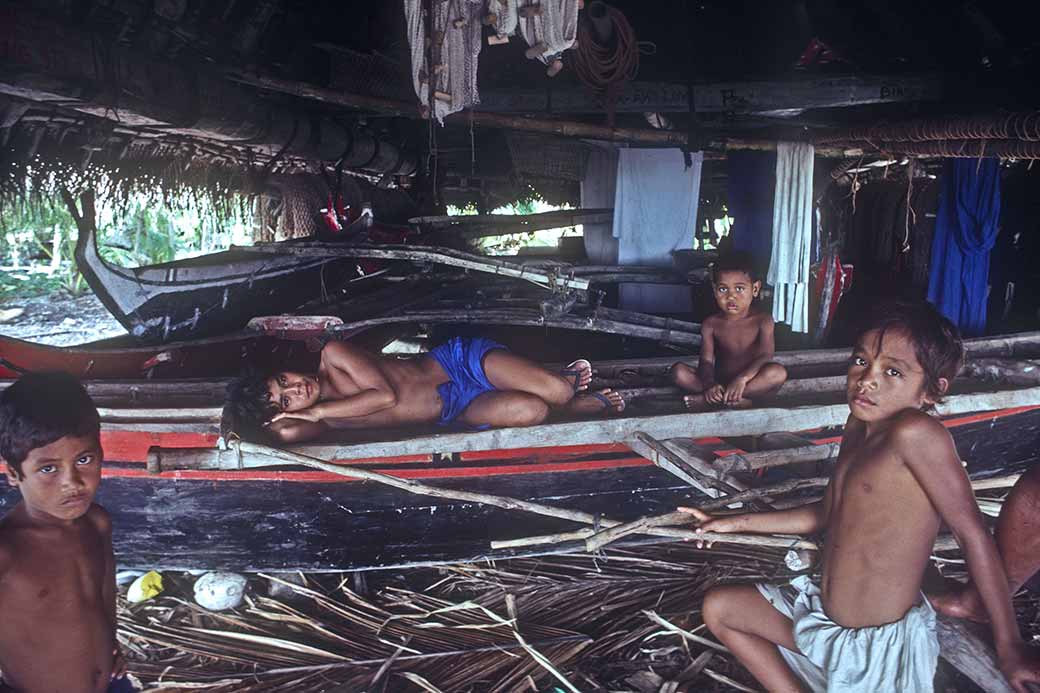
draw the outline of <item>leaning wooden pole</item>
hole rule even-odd
[[[238,456],[240,470],[274,464],[296,464],[351,478],[374,482],[411,493],[471,503],[478,503],[509,510],[521,511],[575,522],[596,527],[613,527],[623,523],[590,513],[541,504],[510,497],[443,488],[364,469],[327,463],[319,459],[259,444],[233,440],[230,447]],[[676,539],[710,538],[746,545],[777,548],[815,548],[815,544],[799,539],[766,536],[698,534],[691,530],[652,527],[646,529],[645,533]],[[161,459],[149,453],[147,469],[150,474],[160,474],[163,470]],[[264,462],[256,457],[270,458],[273,462]]]

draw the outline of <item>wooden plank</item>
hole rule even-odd
[[[986,357],[1029,358],[1040,356],[1040,331],[964,340],[966,356],[972,360]],[[598,360],[594,365],[597,372],[605,374],[634,369],[647,374],[667,371],[675,362],[681,362],[696,368],[698,361],[696,356],[669,356],[643,359]],[[852,349],[807,349],[809,350],[777,351],[773,360],[786,367],[846,365]]]
[[[596,313],[581,315],[545,316],[541,312],[529,309],[481,309],[457,310],[432,310],[416,311],[356,321],[329,328],[328,334],[351,337],[374,326],[402,323],[495,324],[522,326],[553,327],[563,329],[601,332],[655,340],[662,343],[698,346],[701,342],[700,333],[681,329],[634,323],[600,317]]]
[[[673,454],[678,456],[687,464],[699,472],[714,479],[718,489],[727,495],[742,492],[748,489],[747,485],[728,475],[721,472],[712,462],[715,458],[714,453],[697,444],[694,439],[687,437],[681,437],[664,440],[664,446]]]
[[[98,410],[102,423],[129,423],[160,422],[183,423],[210,423],[219,424],[222,413],[222,407],[152,408],[113,408],[99,407]]]
[[[639,431],[631,439],[624,441],[633,451],[649,460],[661,468],[701,491],[713,499],[720,495],[718,482],[689,465],[684,459],[663,446],[660,442],[643,432]]]
[[[773,431],[799,431],[818,427],[843,425],[849,416],[848,405],[841,404],[785,409],[776,408],[687,413],[647,417],[632,417],[549,424],[523,428],[503,428],[477,432],[436,434],[407,439],[351,444],[314,444],[289,447],[292,451],[325,460],[344,460],[417,454],[448,453],[528,447],[551,447],[564,440],[570,445],[577,445],[621,441],[633,438],[639,430],[659,439],[762,434]],[[945,415],[1040,405],[1040,387],[1013,391],[954,395],[938,408],[938,414]],[[207,458],[218,469],[236,469],[238,464],[235,454],[228,451],[200,449],[155,449],[155,454],[162,459],[163,467],[177,468],[178,463]]]
[[[866,104],[935,100],[942,96],[943,77],[935,74],[910,75],[833,75],[789,80],[703,84],[694,86],[694,111],[701,113],[749,113],[851,106]],[[601,113],[604,106],[586,91],[576,86],[570,89],[559,88],[536,90],[498,90],[482,91],[480,109],[489,113]],[[690,112],[689,88],[682,84],[635,81],[626,84],[611,105],[618,112],[645,113]]]
[[[940,646],[940,656],[973,682],[986,693],[1014,693],[999,668],[998,663],[993,650],[977,636],[965,622],[937,614],[936,630]]]
[[[840,443],[829,443],[821,445],[810,444],[803,447],[764,451],[755,453],[739,453],[731,455],[727,455],[715,460],[714,465],[724,473],[746,472],[798,463],[815,462],[836,458],[840,447]]]

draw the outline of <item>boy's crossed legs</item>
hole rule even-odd
[[[579,414],[594,413],[608,408],[606,403],[592,395],[581,394],[579,391],[587,388],[592,376],[590,368],[578,368],[575,375],[566,376],[548,371],[532,361],[504,349],[497,348],[489,351],[483,356],[483,367],[486,378],[496,389],[479,395],[470,402],[459,418],[464,424],[475,426],[507,427],[536,425],[542,423],[553,409]],[[604,390],[600,394],[610,402],[610,408],[618,412],[624,406],[620,395],[612,390]]]
[[[684,363],[676,363],[671,367],[670,376],[672,382],[680,388],[693,394],[684,396],[684,402],[687,408],[695,412],[715,406],[727,406],[731,408],[747,408],[752,406],[754,398],[775,394],[787,379],[787,371],[781,364],[770,362],[764,365],[752,379],[748,381],[740,398],[733,402],[726,402],[725,394],[728,384],[717,383],[723,391],[722,396],[717,398],[711,393],[711,388],[706,388],[696,370]]]

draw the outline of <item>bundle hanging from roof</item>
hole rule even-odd
[[[428,29],[423,0],[404,0],[404,4],[411,55],[413,86],[421,104],[443,125],[444,117],[479,103],[477,80],[478,57],[481,49],[482,18],[485,13],[485,0],[450,0],[432,3],[432,23]]]
[[[526,53],[528,58],[539,60],[546,64],[555,63],[563,52],[573,47],[577,38],[578,0],[539,0],[535,2],[527,2],[518,8],[520,32],[530,47]]]

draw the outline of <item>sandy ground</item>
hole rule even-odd
[[[92,292],[87,292],[74,298],[64,293],[38,297],[5,299],[0,306],[0,334],[37,343],[60,346],[74,345],[126,334],[125,330],[111,315]]]

